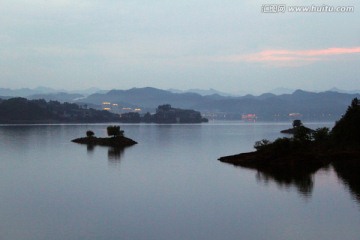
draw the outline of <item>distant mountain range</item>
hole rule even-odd
[[[16,89],[4,88],[0,88],[0,96],[5,97],[20,97],[33,98],[45,96],[47,98],[51,97],[52,95],[56,98],[61,98],[61,94],[67,99],[69,99],[69,96],[65,96],[65,94],[74,94],[81,95],[85,97],[95,93],[101,93],[103,94],[108,92],[111,90],[105,90],[93,87],[93,88],[84,89],[76,90],[71,90],[57,89],[40,86],[36,88],[24,88]],[[221,91],[211,88],[207,89],[190,89],[186,90],[172,89],[165,90],[174,93],[196,93],[202,96],[217,95],[228,97],[238,97],[247,95],[251,94],[254,95],[258,95],[260,94],[249,93],[244,91],[240,91],[232,93],[225,92]],[[270,90],[268,93],[274,94],[276,95],[291,94],[297,90],[281,87]],[[353,91],[339,89],[334,87],[328,90],[329,91],[352,94],[360,93],[360,90],[351,90]]]
[[[73,101],[72,97],[76,98],[83,97],[90,95],[94,93],[104,93],[109,92],[98,88],[92,88],[81,90],[77,90],[69,91],[50,88],[44,87],[38,87],[32,89],[28,88],[14,89],[4,88],[0,88],[0,94],[1,98],[20,97],[24,97],[30,99],[37,99],[42,98],[48,100],[57,100],[62,102],[67,101]]]
[[[340,118],[353,98],[360,98],[360,94],[356,91],[347,92],[337,89],[318,93],[299,90],[293,91],[290,89],[279,88],[274,90],[274,93],[289,92],[285,94],[264,93],[258,96],[251,95],[239,96],[233,96],[211,89],[202,91],[198,90],[192,90],[198,93],[172,90],[165,90],[149,87],[143,88],[134,88],[127,90],[118,90],[102,91],[98,89],[91,89],[96,92],[87,96],[85,94],[66,92],[57,92],[43,93],[54,89],[39,88],[35,89],[20,89],[16,90],[0,89],[0,96],[11,96],[11,94],[31,94],[25,97],[29,99],[35,99],[56,100],[62,102],[73,102],[84,105],[95,106],[100,109],[103,102],[109,102],[118,106],[118,109],[125,108],[141,108],[143,113],[150,112],[154,112],[159,105],[168,104],[176,108],[193,109],[201,112],[209,117],[231,119],[241,119],[243,114],[255,114],[259,120],[287,120],[293,116],[306,120],[335,120]],[[37,91],[41,93],[33,93]]]
[[[220,116],[226,116],[227,119],[240,119],[242,114],[256,114],[258,119],[267,120],[281,120],[288,119],[292,116],[302,117],[302,119],[317,120],[334,120],[339,118],[345,111],[352,99],[356,97],[360,98],[360,94],[351,94],[334,92],[330,91],[318,93],[297,90],[291,94],[276,95],[271,93],[266,93],[259,96],[247,95],[240,97],[229,97],[216,94],[203,96],[196,93],[174,93],[169,91],[148,87],[146,88],[135,88],[127,90],[112,90],[104,94],[93,94],[80,100],[82,103],[99,104],[106,102],[116,103],[122,106],[134,106],[149,109],[155,109],[158,105],[165,104],[170,104],[175,107],[198,110],[204,113],[211,113]]]
[[[344,90],[337,88],[333,87],[335,88],[331,88],[329,91],[337,92],[341,93],[354,94],[359,94],[360,92],[360,90],[354,90],[350,91],[348,90]]]
[[[75,93],[57,92],[58,93],[39,94],[34,94],[27,97],[27,98],[31,100],[38,99],[43,99],[47,101],[53,100],[51,101],[68,102],[73,102],[77,100],[81,99],[85,97],[84,95]]]
[[[206,90],[202,89],[193,89],[183,90],[173,89],[169,89],[167,90],[173,93],[196,93],[203,96],[213,95],[228,96],[236,96],[245,95],[246,93],[244,92],[236,94],[232,94],[224,92],[222,92],[211,88]]]

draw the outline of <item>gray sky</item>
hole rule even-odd
[[[298,88],[309,90],[326,90],[333,87],[350,90],[360,88],[360,1],[305,0],[291,1],[249,0],[199,0],[195,1],[133,0],[0,0],[0,87],[15,88],[45,86],[54,88],[75,89],[94,87],[105,89],[124,89],[149,86],[165,89],[213,88],[228,92],[265,92],[277,87]],[[332,12],[289,12],[288,6],[353,6],[355,11],[346,13]],[[282,13],[262,13],[262,5],[274,3],[286,5],[286,11]]]

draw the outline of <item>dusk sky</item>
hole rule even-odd
[[[194,1],[128,0],[124,1],[108,0],[0,0],[0,88],[34,88],[40,86],[70,90],[97,87],[103,89],[125,89],[149,86],[164,89],[172,88],[181,89],[199,88],[204,89],[212,88],[231,93],[241,92],[262,93],[279,87],[317,91],[327,90],[333,87],[348,90],[360,89],[360,1],[309,0],[287,1],[253,0],[200,0]],[[288,6],[350,6],[355,8],[350,12],[289,12]],[[286,4],[286,11],[279,13],[264,13],[264,4]]]

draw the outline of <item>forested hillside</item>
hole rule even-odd
[[[28,100],[24,98],[13,98],[6,100],[0,100],[0,123],[4,124],[29,123],[56,123],[87,122],[106,122],[117,121],[120,117],[116,114],[114,114],[107,111],[101,111],[93,109],[89,109],[86,107],[82,107],[76,104],[66,103],[62,103],[55,101],[46,102],[45,100]]]

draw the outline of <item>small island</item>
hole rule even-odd
[[[106,138],[95,137],[94,135],[95,135],[93,131],[89,130],[86,133],[87,136],[82,138],[73,139],[72,142],[78,143],[81,144],[86,144],[92,146],[98,145],[103,146],[107,146],[117,148],[123,148],[137,144],[137,142],[131,139],[124,136],[124,131],[120,130],[120,126],[108,126],[107,128],[107,132],[110,137]]]
[[[294,127],[292,128],[286,129],[279,132],[286,134],[294,134],[299,130],[299,126],[300,128],[301,126],[303,131],[308,131],[308,133],[311,133],[315,131],[311,129],[304,126],[303,125],[303,124],[300,119],[299,121],[298,119],[296,120],[294,120],[292,126]]]
[[[277,172],[281,171],[296,174],[303,172],[314,172],[322,167],[329,165],[331,163],[335,164],[339,162],[344,163],[359,165],[360,161],[360,104],[359,99],[355,98],[341,119],[337,121],[332,130],[325,128],[319,128],[310,132],[307,127],[301,126],[294,127],[293,137],[289,138],[279,138],[272,142],[268,140],[264,139],[255,143],[254,147],[257,151],[218,158],[219,161],[232,164],[238,166],[255,169],[266,172]]]

